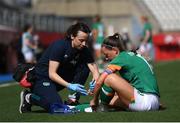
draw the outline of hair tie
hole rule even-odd
[[[119,39],[119,35],[117,34],[116,33],[115,38]]]

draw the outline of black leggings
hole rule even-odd
[[[39,106],[49,111],[50,105],[55,104],[53,103],[58,103],[62,104],[63,102],[59,94],[58,95],[58,91],[62,90],[64,87],[60,85],[59,85],[47,78],[45,78],[41,76],[37,76],[37,79],[32,89],[32,93],[31,100],[32,104],[38,105]],[[90,71],[86,64],[81,64],[76,68],[74,76],[67,76],[72,78],[73,81],[72,82],[78,83],[84,85],[88,77]],[[80,94],[78,92],[76,96],[78,100],[80,98]]]

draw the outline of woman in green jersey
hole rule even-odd
[[[100,101],[102,104],[116,106],[121,107],[127,110],[134,111],[145,111],[158,110],[159,108],[159,98],[160,96],[158,87],[156,79],[153,71],[151,67],[145,59],[140,55],[134,52],[130,52],[126,51],[123,45],[122,37],[118,34],[116,33],[112,36],[110,36],[106,38],[103,42],[102,47],[102,53],[105,55],[106,59],[110,61],[109,64],[105,70],[98,79],[95,86],[94,91],[94,96],[92,100],[90,101],[90,105],[96,109],[99,103],[99,98],[97,97],[100,97]],[[114,73],[119,71],[119,74]]]

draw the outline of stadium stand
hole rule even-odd
[[[102,20],[107,28],[106,31],[107,33],[111,26],[112,31],[116,32],[120,32],[122,28],[126,27],[129,31],[132,42],[138,45],[138,41],[135,36],[139,34],[141,31],[142,26],[139,19],[142,15],[147,15],[154,26],[155,33],[154,34],[155,48],[158,53],[156,54],[157,60],[166,60],[175,58],[176,59],[180,57],[177,54],[180,50],[179,46],[180,24],[179,25],[180,19],[180,1],[178,0],[108,0],[44,0],[0,0],[0,44],[3,48],[0,49],[1,53],[7,52],[8,46],[12,40],[14,34],[18,34],[22,32],[21,28],[22,29],[25,24],[30,23],[34,26],[37,34],[38,34],[43,45],[46,47],[53,41],[57,39],[62,38],[68,26],[77,21],[82,21],[86,22],[89,26],[92,25],[92,19],[94,15],[98,14],[102,16]],[[0,59],[1,70],[0,73],[6,73],[10,71],[6,69],[10,66],[3,64],[7,64],[8,59],[4,56],[5,57]],[[169,45],[166,40],[169,35],[173,37],[173,45]],[[174,32],[176,36],[169,34]],[[176,50],[172,50],[174,46]],[[76,6],[77,9],[72,8]],[[171,52],[171,54],[168,53]]]
[[[19,7],[20,6],[19,4],[12,6],[14,3],[14,1],[19,1],[17,0],[9,0],[9,2],[5,2],[4,0],[2,1],[0,1],[0,25],[4,25],[6,26],[15,28],[19,30],[20,29],[22,29],[25,24],[30,23],[35,27],[37,31],[56,32],[62,33],[66,31],[67,27],[70,25],[76,20],[86,21],[88,25],[92,24],[88,21],[92,19],[88,17],[66,17],[58,15],[52,14],[43,13],[39,13],[31,11],[27,8]]]
[[[178,0],[144,0],[145,5],[147,5],[147,6],[158,21],[161,26],[162,30],[165,31],[179,31],[180,29],[180,23],[179,25],[180,19],[180,10],[179,5],[180,7],[180,1]]]

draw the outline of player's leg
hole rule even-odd
[[[103,85],[100,91],[100,100],[101,104],[98,106],[96,111],[99,112],[103,112],[112,111],[112,107],[109,107],[109,103],[113,97],[115,92],[114,91],[113,89],[109,87],[104,84]],[[81,104],[76,106],[76,108],[83,112],[93,112],[92,107],[91,108],[89,103],[87,104]]]
[[[147,46],[149,57],[150,57],[150,61],[153,61],[154,59],[154,47],[152,43],[148,43]]]
[[[35,63],[35,60],[32,52],[27,52],[23,54],[25,55],[24,56],[26,63]]]
[[[99,107],[98,105],[97,111],[98,110],[100,106],[101,108],[100,109],[104,111],[108,111],[113,109],[114,110],[122,110],[126,109],[127,106],[121,101],[123,100],[121,96],[120,98],[117,93],[116,94],[114,90],[111,86],[110,88],[110,83],[107,84],[107,81],[109,81],[109,79],[106,79],[102,87],[101,86],[100,95],[100,101],[101,103]],[[107,107],[107,110],[106,108],[102,109],[104,108],[102,107]]]
[[[123,104],[121,100],[117,94],[116,92],[114,96],[112,99],[109,104],[112,108],[113,107],[120,109],[118,110],[126,110],[126,105],[124,103]]]
[[[112,74],[108,75],[104,82],[104,84],[105,84],[109,87],[113,89],[117,94],[119,98],[119,101],[122,102],[123,105],[127,108],[131,102],[132,103],[134,100],[134,88],[124,79],[118,75],[116,74]],[[116,102],[115,100],[114,103]]]
[[[99,106],[97,107],[96,111],[104,112],[108,111],[117,110],[117,109],[113,109],[114,107],[118,107],[118,109],[122,110],[122,108],[120,109],[119,107],[121,106],[119,105],[120,103],[122,107],[127,108],[129,103],[130,103],[133,98],[134,100],[133,89],[134,91],[133,87],[130,86],[132,85],[128,85],[129,83],[122,85],[122,83],[121,83],[117,85],[116,83],[118,83],[122,81],[121,78],[117,79],[118,77],[120,77],[115,74],[111,74],[113,75],[109,75],[105,80],[104,83],[101,88],[100,93],[100,102],[101,102]],[[115,89],[114,90],[114,86],[121,86],[120,89],[121,89],[120,92],[120,94],[115,94],[116,91],[119,92],[119,88]],[[92,108],[86,108],[89,109],[87,112],[92,112]],[[121,91],[125,91],[123,92],[121,92]],[[80,105],[79,107],[81,107]],[[122,96],[119,96],[120,95]]]
[[[149,55],[148,48],[147,44],[141,44],[137,52],[142,55],[145,59],[149,61]]]
[[[100,101],[102,104],[109,105],[110,102],[114,96],[115,92],[113,89],[105,84],[103,84],[102,88],[101,86],[100,95]]]
[[[112,100],[111,99],[110,105],[119,106],[119,107],[133,111],[143,111],[158,110],[159,108],[159,97],[157,95],[150,93],[142,93],[138,90],[130,85],[126,80],[119,76],[115,74],[111,74],[106,78],[104,83],[108,86],[112,88],[117,94],[117,96],[115,95]]]

